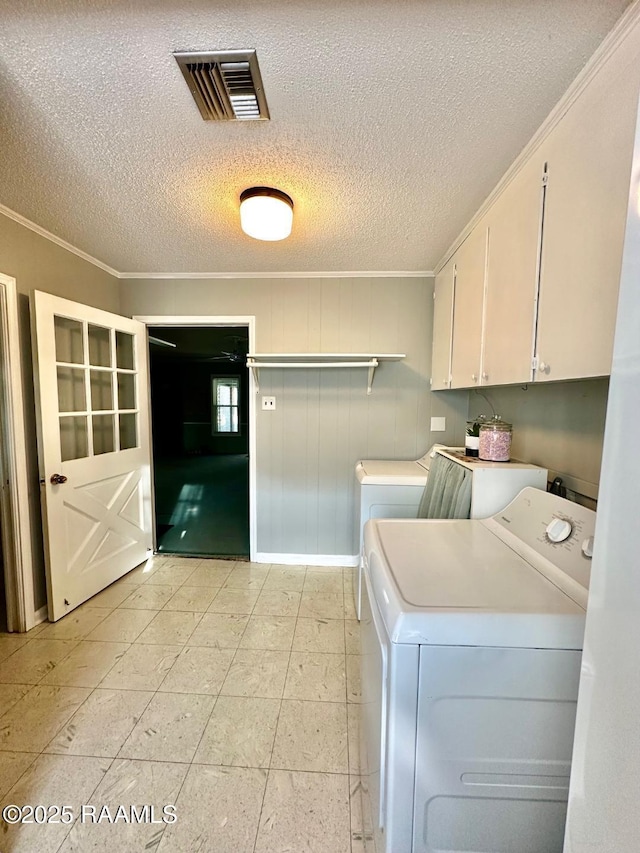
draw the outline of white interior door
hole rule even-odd
[[[148,371],[146,328],[142,323],[40,292],[33,293],[32,320],[34,335],[34,364],[39,436],[39,458],[47,579],[49,618],[54,622],[146,559],[152,542],[149,426],[147,401]]]

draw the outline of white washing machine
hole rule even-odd
[[[362,606],[362,761],[365,780],[364,813],[377,853],[561,853],[562,849],[595,512],[535,488],[525,488],[502,512],[485,520],[373,520],[365,526],[364,588]]]
[[[362,579],[363,527],[368,520],[384,518],[416,518],[433,457],[437,453],[470,470],[472,474],[471,509],[471,518],[486,518],[506,506],[522,488],[529,485],[546,491],[548,471],[542,467],[516,461],[505,463],[488,462],[471,457],[465,457],[464,448],[454,448],[436,444],[423,457],[415,461],[367,460],[358,462],[355,469],[356,479],[356,502],[355,517],[358,521],[357,540],[359,544],[359,567],[354,592],[356,614],[360,619]]]

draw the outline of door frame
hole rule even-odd
[[[176,315],[134,315],[133,319],[140,321],[147,326],[162,327],[198,326],[203,327],[247,327],[248,333],[249,353],[255,352],[255,331],[256,319],[255,315],[180,316]],[[253,372],[248,369],[249,389],[249,411],[248,416],[249,438],[249,517],[250,561],[255,561],[257,550],[256,491],[257,464],[256,455],[256,392]],[[155,519],[155,488],[152,488],[152,505],[154,550],[157,550]],[[148,400],[150,424],[153,431],[151,408],[150,383]],[[154,482],[153,457],[153,446],[151,457],[152,473],[152,483]]]
[[[2,412],[0,431],[0,509],[8,630],[24,632],[36,625],[33,574],[32,530],[30,521],[29,488],[26,447],[22,361],[20,345],[18,303],[16,278],[0,273],[0,372],[1,376],[0,405]]]

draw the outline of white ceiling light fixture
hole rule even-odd
[[[240,196],[240,217],[242,230],[249,236],[256,239],[266,241],[278,241],[286,238],[291,234],[293,218],[293,201],[288,195],[277,189],[266,187],[252,187],[243,191]]]

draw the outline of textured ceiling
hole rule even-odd
[[[430,270],[520,151],[626,7],[629,0],[257,0],[0,0],[0,202],[117,270],[131,272],[241,272]],[[173,51],[256,48],[272,119],[270,123],[203,123],[172,55]],[[245,187],[265,184],[285,190],[295,201],[294,234],[284,243],[258,243],[240,232],[237,197]]]

